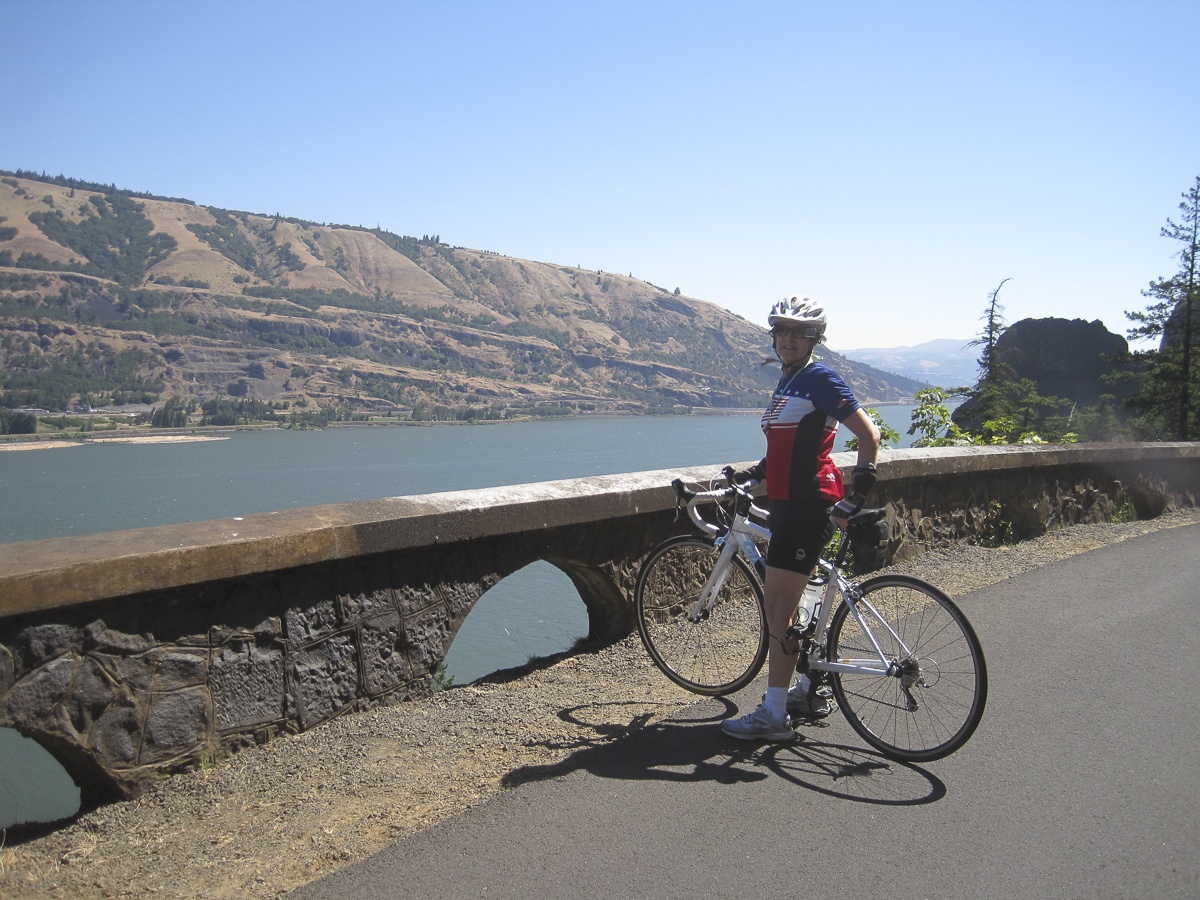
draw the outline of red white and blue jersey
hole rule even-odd
[[[760,423],[767,439],[766,470],[768,498],[772,500],[789,500],[810,498],[816,495],[833,503],[840,501],[844,495],[841,472],[830,460],[838,425],[861,407],[851,390],[837,373],[822,363],[815,361],[793,373],[784,372]]]

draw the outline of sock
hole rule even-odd
[[[811,686],[810,680],[806,674],[801,674],[796,683],[796,687],[797,691],[807,693]]]
[[[763,704],[775,720],[783,720],[786,716],[787,687],[768,687],[766,693]]]

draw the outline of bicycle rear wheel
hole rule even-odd
[[[639,634],[652,660],[671,681],[694,693],[713,696],[735,692],[750,683],[762,667],[767,651],[767,634],[761,585],[752,568],[739,556],[735,556],[712,608],[696,620],[691,619],[692,609],[720,555],[711,539],[686,535],[668,539],[653,550],[641,567],[635,589],[635,607]]]
[[[857,608],[895,670],[891,675],[830,674],[832,690],[848,722],[866,742],[894,760],[917,762],[936,760],[955,752],[971,737],[983,715],[987,691],[986,665],[981,644],[963,613],[944,593],[918,578],[888,574],[863,582]],[[877,653],[844,602],[834,611],[829,628],[829,659],[876,659]]]

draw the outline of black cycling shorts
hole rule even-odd
[[[830,517],[831,505],[826,499],[814,495],[808,498],[770,502],[770,524],[772,536],[768,546],[766,561],[768,566],[811,575],[821,554],[833,535],[835,527]]]

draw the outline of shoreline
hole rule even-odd
[[[69,438],[57,438],[17,442],[11,441],[0,443],[0,452],[9,451],[40,450],[64,447],[76,447],[98,442],[121,443],[178,443],[229,440],[230,435],[122,435],[97,439],[80,440]]]
[[[337,428],[412,427],[456,427],[564,421],[587,418],[684,418],[688,416],[732,416],[761,415],[761,409],[718,409],[702,408],[687,414],[652,414],[629,412],[580,413],[569,416],[523,416],[506,419],[454,420],[386,420],[331,422],[324,426],[291,428],[268,422],[229,426],[199,426],[182,429],[155,429],[150,426],[133,426],[116,430],[28,435],[0,435],[0,451],[38,449],[106,442],[121,443],[163,443],[228,439],[235,432],[275,430],[303,432]]]
[[[733,408],[692,407],[688,413],[669,414],[626,411],[583,412],[567,416],[521,416],[508,419],[442,420],[419,421],[394,419],[380,419],[368,421],[331,422],[321,427],[290,427],[268,422],[228,426],[198,426],[179,429],[155,429],[151,426],[129,426],[119,429],[88,432],[74,431],[57,434],[0,434],[0,452],[9,450],[45,449],[61,446],[75,446],[99,442],[140,443],[166,443],[226,439],[235,432],[271,430],[292,431],[311,431],[332,428],[469,426],[561,421],[588,418],[672,418],[734,416],[759,416],[763,407]],[[909,406],[915,403],[914,398],[904,400],[884,401],[864,404],[865,407]]]

